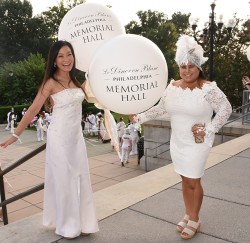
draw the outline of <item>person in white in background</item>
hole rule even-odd
[[[15,127],[14,128],[16,117],[14,113],[15,112],[11,112],[9,117],[10,121],[10,127],[11,131],[10,131],[13,135],[14,131]]]
[[[98,140],[101,140],[100,129],[101,119],[102,115],[100,111],[99,113],[97,113],[95,117],[96,121],[96,127],[98,131]],[[92,128],[93,130],[93,127]]]
[[[100,115],[103,116],[101,112],[98,112],[95,117],[96,121],[95,119],[96,123],[97,127],[100,120]]]
[[[22,113],[21,111],[22,118],[24,116],[27,110],[27,108],[23,108]]]
[[[138,128],[137,124],[133,122],[132,121],[128,127],[130,131],[130,133],[132,140],[132,149],[130,153],[130,155],[134,155],[138,154],[137,147],[137,142],[139,141]]]
[[[94,130],[96,130],[96,119],[94,114],[91,113],[93,112],[89,112],[89,114],[87,118],[87,120],[89,124],[89,129],[90,135],[94,135],[93,129]]]
[[[119,143],[119,147],[121,147],[122,143],[122,137],[124,134],[124,130],[126,127],[126,125],[124,121],[123,122],[123,117],[121,117],[120,116],[119,121],[117,124],[118,137]]]
[[[44,141],[44,135],[43,122],[44,116],[42,112],[41,114],[40,112],[39,117],[37,121],[36,127],[37,131],[37,141]]]
[[[48,121],[49,113],[45,112],[44,113],[44,119],[43,120],[45,125],[46,123],[47,128],[48,126]]]
[[[125,128],[124,130],[124,134],[121,139],[122,140],[121,143],[121,165],[124,166],[124,164],[128,163],[129,155],[130,152],[132,147],[132,138],[130,134],[130,130],[129,128]]]
[[[7,113],[7,125],[5,129],[6,130],[10,130],[11,125],[10,121],[11,122],[10,116],[11,112],[14,112],[14,108],[10,108],[12,109]]]
[[[52,114],[50,112],[46,117],[47,127],[48,127],[50,123],[52,118]]]
[[[27,110],[26,108],[23,108],[21,115],[22,113],[22,118],[24,116]]]

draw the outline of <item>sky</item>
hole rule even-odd
[[[137,11],[141,10],[145,11],[149,9],[156,11],[163,12],[171,19],[172,14],[178,12],[185,14],[191,13],[191,16],[200,18],[199,24],[202,28],[204,22],[208,21],[211,10],[210,4],[215,0],[152,0],[151,0],[87,0],[87,2],[95,2],[106,5],[111,5],[113,10],[119,18],[124,26],[132,20],[138,20],[136,13]],[[224,14],[224,21],[232,17],[235,13],[238,18],[246,19],[250,18],[250,0],[236,0],[232,1],[220,0],[216,0],[215,5],[216,3],[215,12],[217,16]],[[33,8],[33,13],[38,14],[44,11],[48,10],[48,8],[53,6],[58,5],[59,0],[29,0]]]

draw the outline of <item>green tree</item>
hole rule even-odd
[[[191,14],[183,14],[180,12],[176,12],[178,13],[174,13],[172,16],[171,22],[175,25],[176,30],[178,33],[179,34],[188,34],[189,30],[189,21],[188,21]]]
[[[49,33],[43,20],[41,17],[32,17],[32,6],[29,1],[25,0],[24,1],[16,0],[0,0],[0,43],[1,43],[0,50],[0,65],[6,62],[16,62],[25,58],[31,53],[42,52],[44,55],[45,49],[48,53],[48,48],[51,42],[49,40],[50,38]]]
[[[174,78],[177,74],[177,68],[174,61],[175,51],[175,44],[177,40],[178,36],[177,32],[176,27],[172,21],[168,20],[167,16],[163,13],[157,11],[153,11],[149,10],[147,11],[142,11],[136,12],[139,18],[139,22],[133,21],[129,22],[125,27],[126,33],[130,34],[134,34],[141,35],[149,39],[157,45],[164,55],[168,65],[168,74],[169,78]]]
[[[246,24],[250,21],[243,22],[242,20],[235,18],[236,25],[234,27],[229,38],[221,42],[217,42],[216,40],[218,37],[218,31],[215,36],[214,53],[214,80],[210,81],[216,81],[218,86],[227,96],[230,102],[234,108],[238,107],[242,105],[242,93],[243,95],[242,76],[245,75],[249,75],[249,62],[246,57],[245,52],[246,46],[249,45],[249,40],[247,37],[249,25]],[[207,77],[208,76],[209,66],[209,60],[203,65],[203,69]],[[205,56],[210,57],[209,52],[209,47],[208,43],[204,45]],[[223,28],[223,35],[226,36],[227,35],[227,31]]]
[[[231,37],[227,43],[225,42],[226,45],[220,45],[215,42],[214,49],[214,81],[216,81],[218,86],[223,90],[234,108],[242,105],[242,91],[243,89],[241,80],[243,75],[249,75],[250,64],[246,57],[245,51],[250,42],[250,20],[245,21],[235,18],[236,26],[232,29]],[[178,68],[174,60],[176,48],[175,44],[179,36],[182,34],[194,35],[188,20],[190,14],[173,13],[171,21],[163,13],[155,12],[149,10],[144,12],[140,11],[137,14],[140,22],[132,21],[126,26],[127,33],[141,35],[153,41],[162,51],[167,61],[169,72],[169,79],[174,78],[175,79],[179,78],[178,72]],[[205,56],[209,57],[209,45],[204,43],[203,47]],[[203,66],[204,73],[208,76],[208,68],[209,62],[206,62]],[[222,33],[223,35],[227,34],[225,28]],[[202,41],[202,36],[198,37],[198,41]]]
[[[1,104],[7,105],[26,104],[30,104],[33,100],[42,81],[45,68],[45,60],[41,54],[31,54],[28,58],[22,61],[15,63],[6,63],[0,67],[0,90]]]
[[[61,22],[66,13],[70,10],[77,5],[84,3],[87,0],[68,0],[66,4],[65,5],[64,0],[60,0],[60,1],[57,6],[50,7],[48,11],[46,11],[42,12],[41,16],[45,24],[49,30],[50,32],[50,34],[53,39],[57,39],[58,30]]]

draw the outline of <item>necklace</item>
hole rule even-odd
[[[64,80],[57,77],[55,77],[55,80],[61,85],[65,88],[70,88],[70,84],[72,80],[71,79],[67,80]]]

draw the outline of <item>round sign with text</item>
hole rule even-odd
[[[138,35],[127,34],[118,36],[104,44],[96,53],[91,62],[88,73],[88,77],[92,92],[102,106],[112,111],[123,114],[131,114],[143,112],[157,103],[161,97],[167,85],[168,73],[167,64],[163,54],[161,51],[153,42],[146,38]]]
[[[76,58],[76,68],[83,71],[87,71],[92,58],[95,52],[102,44],[116,36],[121,34],[125,34],[125,29],[124,27],[114,12],[109,8],[107,6],[96,3],[83,3],[71,9],[63,18],[61,22],[59,27],[58,38],[60,40],[65,40],[71,43],[74,49]]]

